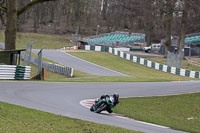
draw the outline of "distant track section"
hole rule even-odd
[[[47,58],[60,64],[62,64],[66,66],[74,68],[75,70],[79,70],[79,71],[87,73],[92,75],[103,76],[121,76],[128,77],[128,75],[123,74],[119,72],[106,68],[95,64],[82,59],[78,58],[66,53],[56,50],[43,50],[43,57]],[[34,49],[32,51],[37,54],[39,51],[40,50]]]

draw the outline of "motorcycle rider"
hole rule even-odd
[[[107,98],[108,97],[110,99],[115,99],[113,101],[115,102],[112,102],[112,106],[106,110],[107,112],[112,113],[113,112],[112,108],[116,106],[119,102],[119,94],[116,93],[112,95],[102,95],[99,100],[98,98],[95,102],[96,103],[97,103],[101,100]],[[102,103],[99,103],[99,105],[100,104]],[[91,109],[91,111],[92,111],[92,110]]]

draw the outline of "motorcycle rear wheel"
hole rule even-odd
[[[94,109],[94,104],[93,104],[90,109],[90,111],[92,111],[93,113]]]

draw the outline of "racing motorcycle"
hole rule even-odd
[[[91,106],[90,111],[97,113],[99,113],[103,111],[108,111],[106,112],[112,113],[112,108],[116,106],[116,104],[120,103],[118,101],[118,96],[117,98],[114,96],[113,95],[109,96],[108,95],[103,98],[97,99],[93,105]]]

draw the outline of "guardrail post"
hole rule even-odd
[[[43,75],[42,70],[43,72],[42,68],[43,70],[42,56],[42,52],[45,47],[44,44],[41,49],[38,53],[38,77],[41,81],[43,79]]]

